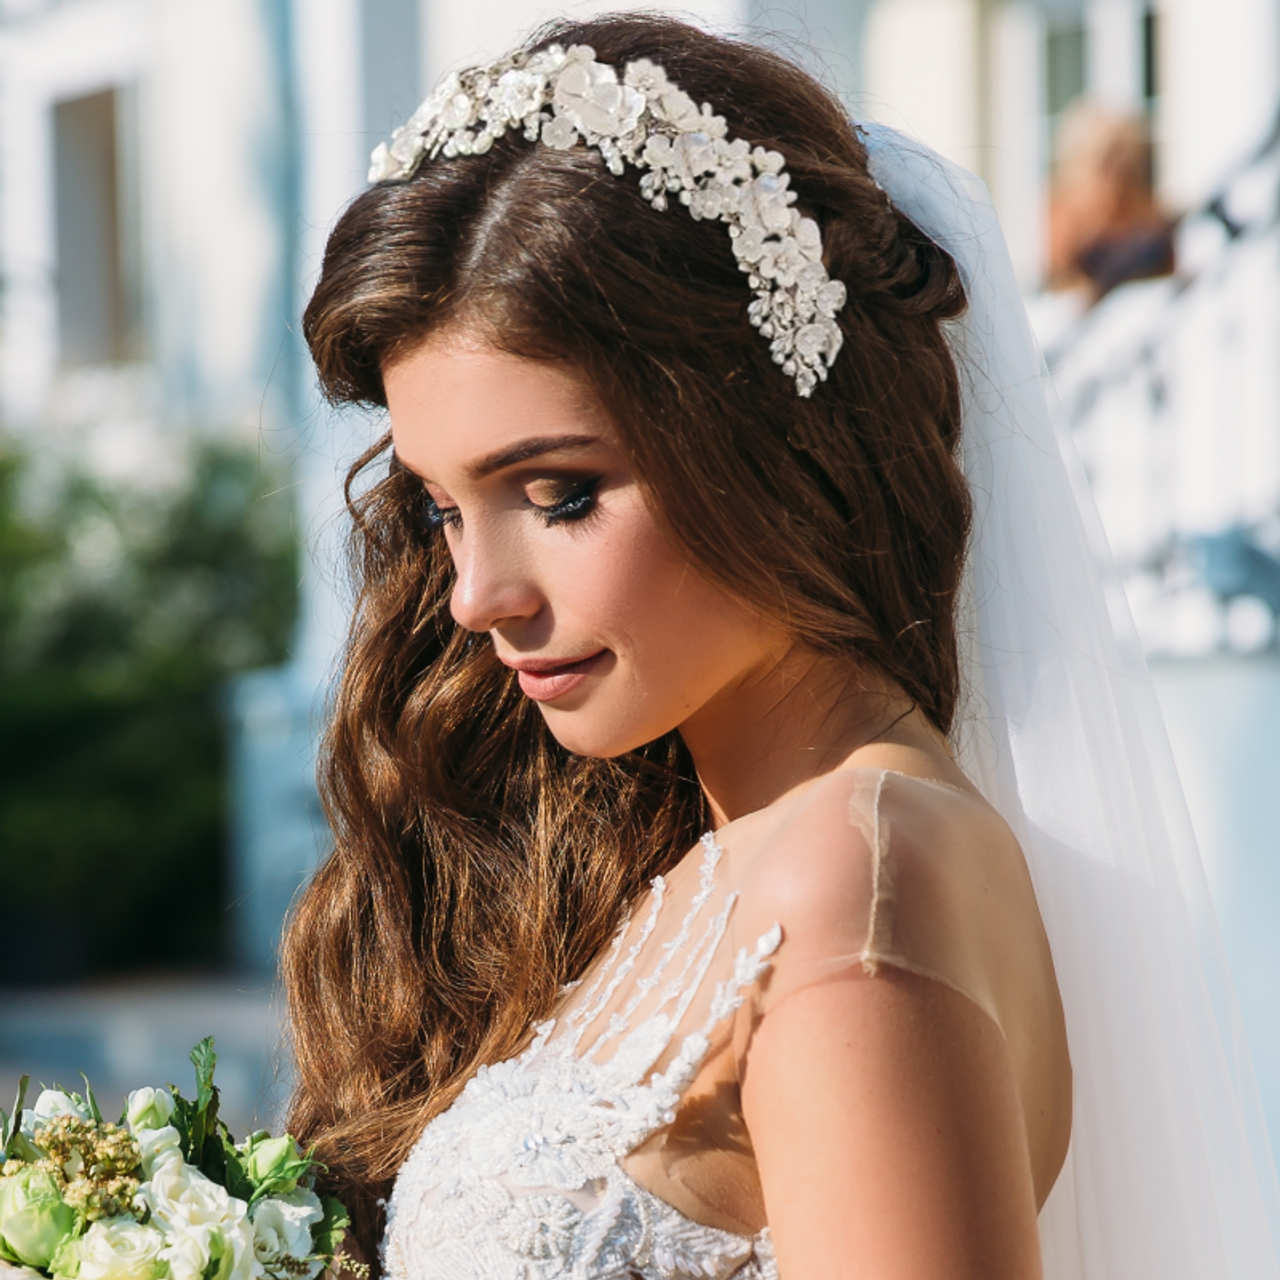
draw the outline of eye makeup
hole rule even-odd
[[[546,526],[583,521],[596,509],[597,491],[604,476],[596,475],[575,482],[540,480],[529,488],[550,490],[551,501],[537,501],[526,493],[525,502],[528,508],[537,513]],[[458,506],[441,506],[425,488],[421,497],[421,520],[426,531],[461,527],[462,517]]]

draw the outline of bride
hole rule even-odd
[[[358,596],[322,774],[336,846],[299,902],[283,948],[298,1078],[289,1128],[318,1146],[330,1187],[353,1207],[361,1250],[395,1280],[581,1277],[1143,1278],[1274,1277],[1272,1173],[1243,1062],[1233,1057],[1230,996],[1142,686],[1114,638],[998,230],[978,183],[895,133],[854,126],[813,79],[770,53],[646,15],[555,26],[503,62],[450,78],[374,158],[374,181],[334,229],[304,327],[325,390],[334,400],[386,407],[391,431],[352,470]]]

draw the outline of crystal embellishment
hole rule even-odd
[[[550,46],[531,54],[517,53],[495,63],[448,75],[391,139],[373,151],[369,182],[409,179],[425,159],[483,154],[509,130],[520,130],[527,140],[565,151],[581,142],[599,151],[611,173],[621,176],[627,164],[641,170],[640,193],[656,210],[665,210],[672,196],[696,218],[727,223],[739,269],[747,274],[754,296],[747,310],[750,321],[769,342],[773,360],[794,380],[799,396],[808,398],[828,373],[843,342],[836,318],[848,298],[845,285],[826,274],[819,225],[796,210],[783,155],[727,136],[726,120],[673,85],[661,67],[644,58],[625,64],[620,81],[615,67],[597,61],[590,46]]]

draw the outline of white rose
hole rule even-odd
[[[166,1246],[159,1255],[168,1268],[170,1280],[253,1280],[263,1274],[254,1257],[252,1226],[246,1221],[239,1224],[207,1225],[180,1224],[166,1232]]]
[[[301,1188],[285,1195],[267,1197],[254,1208],[252,1217],[255,1235],[254,1248],[256,1259],[266,1269],[286,1258],[303,1259],[312,1253],[312,1227],[323,1219],[322,1203],[313,1192]],[[308,1273],[308,1280],[322,1269],[323,1264],[316,1262]]]
[[[163,1165],[173,1162],[181,1163],[182,1157],[179,1132],[172,1126],[166,1125],[160,1128],[142,1130],[135,1135],[139,1145],[144,1176],[151,1179]]]
[[[171,1159],[162,1164],[139,1189],[138,1196],[147,1205],[169,1240],[163,1256],[170,1266],[173,1280],[201,1280],[212,1262],[218,1265],[210,1280],[250,1280],[258,1271],[253,1251],[253,1228],[248,1218],[246,1204],[190,1166]]]
[[[166,1089],[146,1087],[129,1092],[126,1105],[126,1123],[135,1138],[140,1130],[158,1130],[168,1125],[175,1108],[174,1100]]]
[[[21,1128],[25,1136],[31,1139],[37,1126],[64,1115],[88,1121],[88,1112],[77,1104],[71,1096],[59,1090],[46,1089],[40,1093],[33,1109],[24,1110],[22,1119]]]
[[[160,1256],[165,1243],[162,1233],[151,1226],[144,1226],[127,1217],[119,1217],[93,1223],[75,1246],[79,1263],[78,1280],[158,1280],[165,1269]]]

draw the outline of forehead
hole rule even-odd
[[[471,464],[527,437],[596,435],[612,443],[615,438],[610,419],[584,374],[565,362],[532,359],[503,351],[468,334],[447,333],[433,336],[384,369],[384,383],[396,455],[411,469],[427,473]]]

